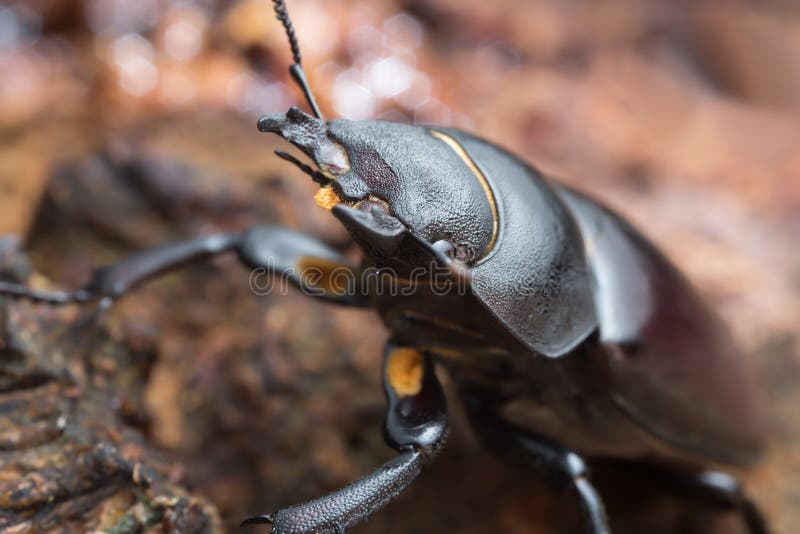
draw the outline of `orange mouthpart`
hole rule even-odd
[[[314,199],[317,205],[327,210],[331,210],[333,207],[342,202],[330,184],[321,188],[314,194]]]

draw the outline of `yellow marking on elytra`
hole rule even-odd
[[[462,160],[470,169],[476,177],[484,190],[487,199],[489,203],[493,221],[493,226],[491,239],[486,248],[478,259],[486,257],[496,244],[499,232],[499,220],[498,209],[495,195],[486,177],[460,144],[454,139],[448,135],[435,130],[429,130],[430,134],[448,145]]]
[[[314,195],[314,199],[317,205],[327,210],[331,210],[333,207],[341,202],[340,198],[330,185],[326,185],[318,190]]]
[[[424,376],[424,367],[422,354],[417,350],[409,348],[399,348],[392,351],[388,357],[385,371],[388,382],[393,391],[400,397],[411,396],[418,394],[421,390]]]
[[[348,290],[348,279],[352,279],[353,275],[346,266],[332,261],[314,257],[302,257],[297,261],[297,265],[299,272],[299,276],[303,282],[310,286],[322,289],[328,294],[335,295],[345,295]]]

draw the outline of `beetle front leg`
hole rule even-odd
[[[236,250],[241,261],[252,268],[261,268],[270,276],[284,276],[295,285],[303,289],[306,294],[330,301],[353,306],[366,306],[366,300],[357,284],[337,284],[337,280],[358,282],[356,269],[342,256],[325,245],[304,234],[276,226],[258,226],[240,235],[230,234],[218,234],[167,244],[138,252],[112,264],[96,269],[92,274],[90,283],[75,291],[45,291],[0,281],[0,296],[23,298],[55,305],[99,301],[101,308],[108,308],[112,303],[135,287],[162,274]]]
[[[0,282],[0,295],[27,299],[56,305],[61,304],[80,303],[97,300],[102,308],[107,308],[118,298],[137,285],[160,274],[176,269],[187,264],[203,260],[228,251],[235,247],[239,241],[239,236],[226,234],[218,234],[169,244],[141,251],[112,264],[94,270],[90,283],[73,292],[55,291],[43,291],[16,284]]]
[[[476,391],[467,389],[462,393],[470,420],[478,435],[491,450],[508,461],[528,467],[543,476],[546,482],[556,489],[569,491],[575,495],[579,503],[583,528],[586,534],[610,534],[610,529],[603,502],[589,479],[588,469],[583,459],[577,454],[543,437],[534,435],[502,420],[493,408],[492,400]]]
[[[433,359],[415,349],[395,346],[389,343],[384,353],[383,380],[388,403],[384,434],[387,443],[401,453],[398,457],[385,463],[371,474],[337,491],[312,501],[248,519],[242,524],[271,523],[271,534],[299,534],[303,533],[340,534],[386,505],[404,490],[419,474],[423,466],[431,460],[443,442],[447,427],[447,417],[445,397],[434,371]]]

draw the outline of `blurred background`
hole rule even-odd
[[[731,325],[771,400],[772,429],[764,461],[744,478],[778,533],[800,532],[800,445],[798,328],[800,305],[800,5],[791,0],[736,1],[587,0],[288,0],[310,81],[326,117],[373,118],[451,125],[497,141],[556,178],[596,196],[626,216],[676,262]],[[384,412],[378,359],[386,333],[373,313],[314,304],[297,295],[257,297],[248,290],[248,273],[229,258],[170,275],[123,299],[99,324],[79,310],[4,303],[0,315],[0,527],[12,532],[62,531],[175,532],[235,531],[240,519],[320,495],[363,475],[393,455],[379,433]],[[43,287],[77,287],[86,282],[92,267],[167,241],[262,223],[283,223],[351,251],[345,233],[311,199],[316,185],[271,153],[282,142],[255,130],[256,117],[303,103],[288,77],[289,49],[268,0],[27,0],[0,4],[0,236],[0,261],[1,276]],[[440,458],[407,493],[357,532],[575,532],[575,505],[482,451],[455,406],[452,437]],[[742,532],[738,519],[665,495],[643,481],[598,468],[597,479],[606,496],[614,532]]]

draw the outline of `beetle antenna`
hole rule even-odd
[[[303,172],[311,177],[313,181],[322,186],[329,185],[333,180],[327,177],[320,172],[315,170],[308,165],[303,163],[289,153],[276,149],[275,154],[281,158],[295,165]]]
[[[294,62],[289,69],[290,74],[294,80],[299,86],[303,92],[305,97],[315,116],[319,119],[324,120],[314,97],[312,93],[303,69],[301,63],[302,58],[294,27],[289,16],[284,0],[273,0],[274,10],[278,19],[281,22],[285,29],[292,53]]]

